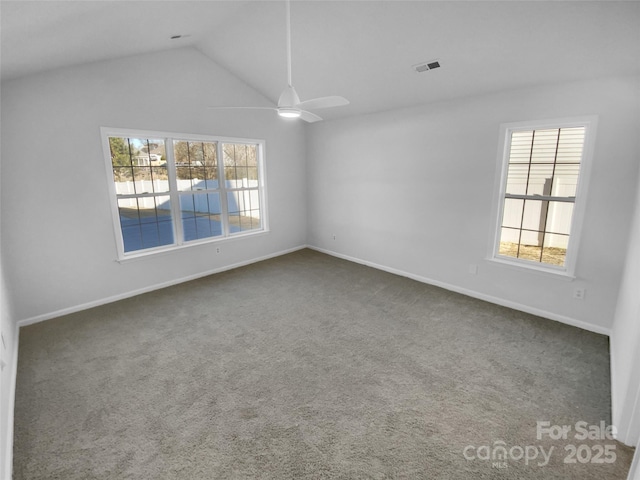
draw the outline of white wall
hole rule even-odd
[[[0,343],[0,360],[3,366],[0,372],[0,478],[11,479],[13,435],[13,412],[17,355],[18,331],[12,311],[12,302],[7,293],[7,283],[5,277],[4,264],[3,260],[4,254],[0,240],[0,329],[3,339]]]
[[[207,109],[207,105],[264,105],[267,100],[194,49],[187,48],[58,70],[2,83],[2,241],[6,254],[4,265],[17,321],[37,320],[112,298],[298,247],[306,244],[305,142],[304,127],[297,122],[283,122],[270,111],[236,111]],[[263,235],[191,247],[174,252],[121,263],[116,262],[116,251],[100,132],[100,126],[266,139],[266,172],[270,233]],[[221,246],[221,254],[214,253],[217,246]]]
[[[629,238],[626,261],[611,337],[613,422],[618,428],[618,439],[630,445],[636,445],[640,440],[640,372],[640,189],[635,204],[635,213]],[[640,179],[638,183],[640,188]]]
[[[308,243],[314,247],[500,302],[607,334],[612,324],[635,195],[639,153],[637,138],[640,127],[637,104],[633,103],[638,87],[638,78],[616,78],[576,83],[541,86],[478,97],[467,98],[310,126],[307,139],[309,204]],[[493,232],[495,184],[500,123],[579,116],[599,114],[595,152],[575,282],[486,261]],[[571,298],[576,287],[586,288],[586,298],[582,301]],[[478,265],[478,275],[469,274],[469,265]]]
[[[0,478],[10,478],[12,458],[13,432],[13,408],[15,388],[17,332],[17,328],[11,312],[10,300],[7,295],[2,261],[0,255],[0,302],[1,306],[0,317],[0,329],[4,338],[4,345],[0,343],[0,358],[5,364],[0,374]]]

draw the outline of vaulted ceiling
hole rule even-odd
[[[351,100],[351,105],[322,112],[325,119],[338,118],[533,85],[616,75],[640,74],[640,2],[602,1],[293,1],[291,6],[293,83],[302,99],[338,94]],[[287,84],[285,3],[281,1],[0,1],[1,28],[1,74],[4,81],[55,68],[187,46],[194,47],[274,102]],[[442,68],[416,74],[411,65],[438,59]],[[153,74],[162,76],[162,65]]]

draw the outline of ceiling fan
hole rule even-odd
[[[348,105],[349,101],[343,97],[339,96],[330,96],[301,101],[292,83],[291,38],[291,29],[290,0],[286,0],[287,63],[287,76],[288,84],[280,96],[277,105],[272,107],[219,107],[213,106],[209,108],[218,109],[264,109],[275,110],[279,116],[286,118],[300,118],[305,121],[311,123],[322,120],[322,118],[309,110],[321,109]]]

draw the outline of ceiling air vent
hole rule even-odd
[[[420,73],[428,71],[440,67],[440,64],[438,60],[432,60],[434,61],[424,62],[419,64],[413,65],[413,69],[418,73]]]

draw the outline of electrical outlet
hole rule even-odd
[[[336,236],[337,235],[333,234],[332,237],[332,238],[335,242],[336,239]]]
[[[469,273],[473,275],[476,275],[478,271],[478,266],[475,264],[470,264],[469,267]]]
[[[216,253],[219,254],[221,253],[221,249],[220,247],[216,247]]]
[[[587,291],[583,288],[576,288],[573,295],[574,299],[583,300],[584,300],[586,292]]]

